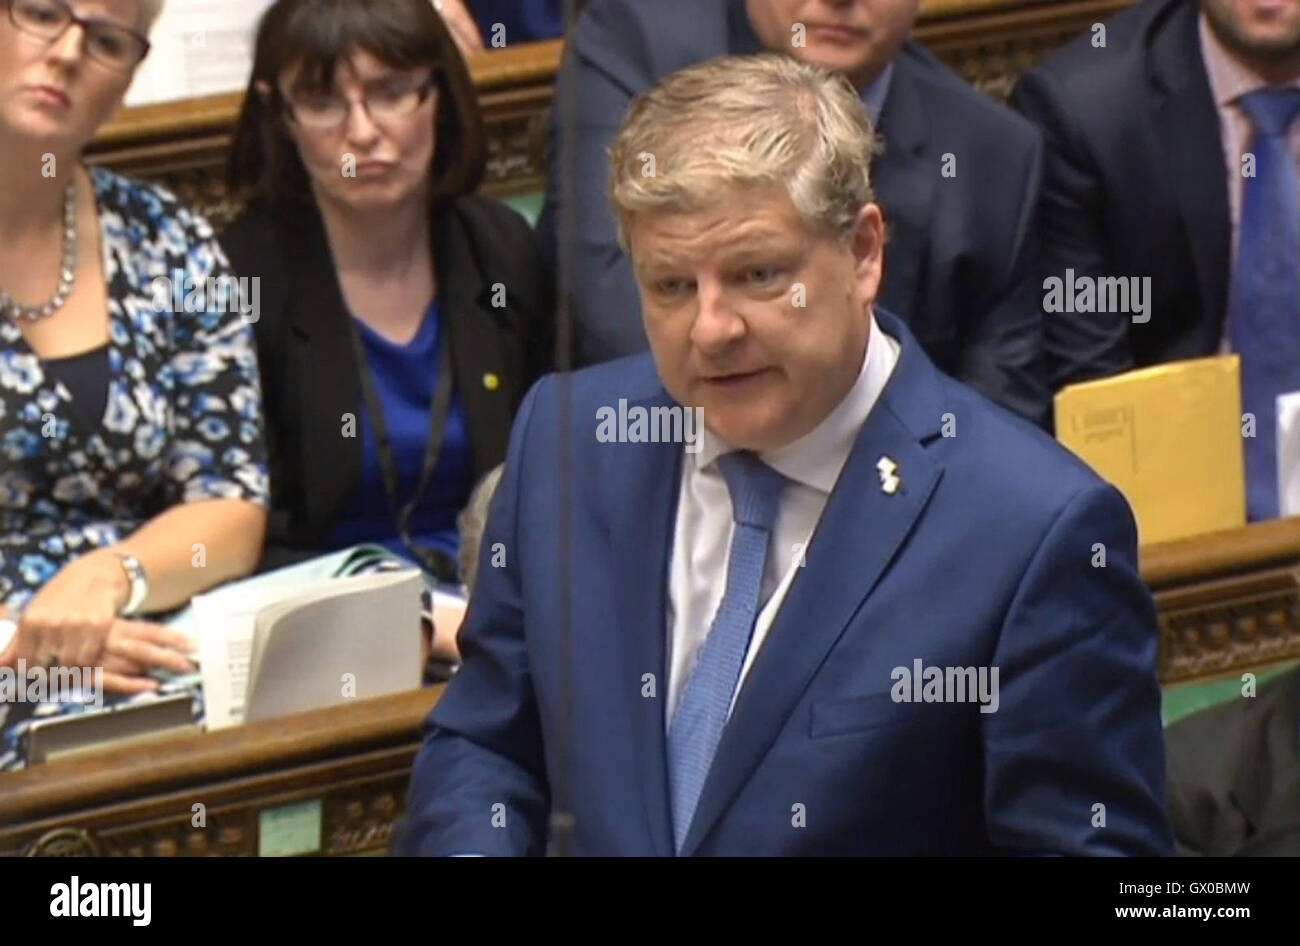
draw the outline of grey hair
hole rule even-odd
[[[609,194],[617,219],[620,246],[628,253],[628,229],[634,215],[648,211],[704,207],[727,188],[772,184],[784,187],[800,216],[811,229],[849,238],[861,208],[875,199],[871,184],[871,161],[881,150],[866,109],[846,77],[785,55],[769,54],[719,57],[672,73],[634,99],[609,150]]]
[[[145,34],[150,31],[161,13],[165,0],[140,0],[139,5]]]
[[[474,487],[466,505],[457,518],[457,525],[460,535],[459,565],[463,583],[467,590],[472,593],[476,575],[481,544],[493,498],[504,468],[503,463],[489,471]]]

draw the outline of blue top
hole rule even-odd
[[[437,299],[430,305],[414,338],[407,344],[397,344],[380,335],[359,320],[355,320],[385,415],[398,482],[398,508],[409,502],[418,485],[428,439],[433,393],[437,379],[441,321]],[[443,442],[433,477],[410,521],[411,539],[423,546],[441,548],[455,559],[460,544],[455,518],[467,501],[474,481],[468,426],[459,394],[453,390]],[[364,403],[357,414],[362,445],[361,477],[352,501],[328,538],[334,549],[362,543],[376,543],[415,561],[414,556],[401,540],[384,485],[373,426]]]

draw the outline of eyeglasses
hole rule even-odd
[[[367,84],[360,103],[372,120],[379,123],[399,121],[411,116],[427,101],[435,86],[435,80],[431,75],[421,79],[406,76],[379,79]],[[338,128],[350,115],[353,102],[341,96],[322,93],[300,93],[293,96],[282,95],[286,112],[291,120],[302,126],[316,130],[330,130]]]
[[[115,71],[130,72],[144,59],[151,46],[146,37],[130,28],[110,21],[80,17],[62,0],[2,0],[8,8],[11,21],[18,30],[33,37],[52,42],[56,41],[74,24],[82,28],[85,38],[85,52],[96,62]]]

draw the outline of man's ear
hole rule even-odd
[[[858,214],[850,244],[855,260],[855,268],[859,279],[865,282],[863,288],[873,300],[878,294],[883,275],[885,227],[881,208],[874,202],[863,205]]]
[[[269,105],[272,94],[271,85],[264,80],[258,79],[253,84],[254,90],[264,105]]]

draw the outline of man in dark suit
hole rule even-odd
[[[619,233],[633,260],[652,352],[539,382],[522,404],[484,539],[476,588],[459,639],[464,662],[431,716],[413,774],[404,852],[430,854],[539,854],[551,838],[573,853],[597,855],[1167,853],[1154,605],[1137,572],[1135,523],[1121,495],[1039,430],[939,372],[905,323],[878,307],[885,233],[869,180],[870,125],[850,84],[787,56],[719,58],[675,73],[637,101],[611,152]],[[640,175],[645,152],[657,157],[655,177]]]
[[[938,366],[996,401],[1039,424],[1045,424],[1050,404],[1041,354],[1041,293],[1037,278],[1035,213],[1042,151],[1039,136],[1029,124],[974,89],[918,45],[908,40],[920,0],[593,0],[568,37],[569,51],[559,77],[552,119],[551,172],[539,230],[544,252],[568,265],[578,365],[589,365],[646,349],[633,273],[617,242],[605,192],[608,173],[606,151],[632,98],[672,71],[718,55],[778,50],[849,76],[878,127],[885,148],[874,173],[889,236],[883,304],[900,315]],[[563,207],[570,185],[574,206]]]
[[[1169,809],[1178,853],[1189,855],[1226,856],[1300,855],[1300,667],[1268,680],[1252,698],[1243,698],[1199,712],[1171,726],[1167,732]]]
[[[1075,40],[1021,79],[1012,104],[1041,127],[1048,145],[1041,214],[1045,272],[1058,278],[1149,278],[1150,296],[1143,312],[1049,312],[1043,317],[1052,387],[1162,362],[1234,351],[1242,355],[1243,409],[1256,417],[1256,436],[1245,440],[1250,518],[1277,516],[1275,396],[1300,388],[1300,85],[1300,0],[1146,0]]]

